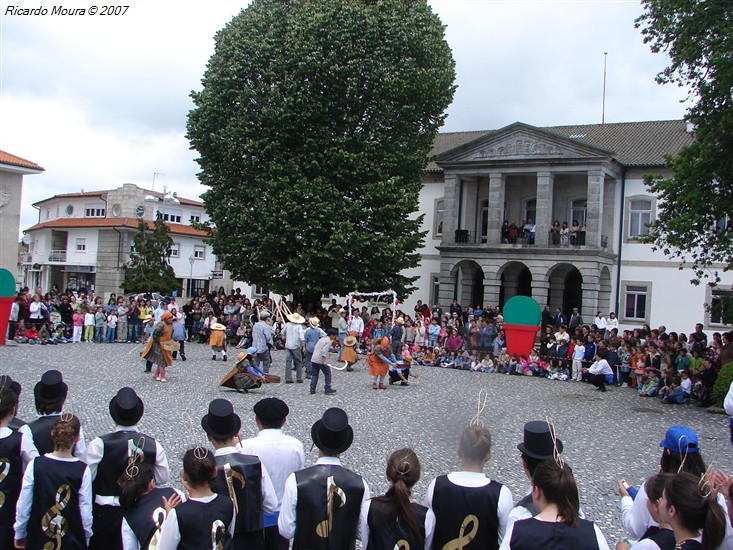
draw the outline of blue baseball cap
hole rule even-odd
[[[691,428],[678,425],[676,425],[669,428],[666,433],[664,440],[660,442],[660,446],[670,451],[681,454],[690,453],[697,453],[700,451],[697,436]]]

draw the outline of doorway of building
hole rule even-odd
[[[509,262],[503,266],[500,272],[500,278],[501,284],[499,294],[499,305],[502,309],[505,302],[511,298],[517,295],[532,297],[532,276],[528,267],[520,262]]]
[[[559,264],[552,268],[549,274],[549,281],[550,285],[548,302],[552,309],[559,306],[567,316],[574,308],[578,308],[581,313],[586,315],[595,314],[595,312],[583,312],[582,295],[583,278],[579,270],[571,264]]]

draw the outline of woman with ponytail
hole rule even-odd
[[[86,549],[92,534],[92,488],[91,475],[87,465],[72,455],[73,448],[80,438],[80,423],[77,417],[69,413],[62,413],[53,427],[51,434],[54,446],[54,451],[34,459],[25,470],[16,514],[14,547],[18,549],[65,548]]]
[[[153,467],[146,463],[131,463],[122,475],[119,481],[120,487],[120,504],[125,513],[122,525],[122,541],[124,550],[147,550],[151,548],[157,548],[163,521],[167,514],[167,510],[176,506],[182,501],[182,495],[172,488],[157,488],[155,484]]]
[[[363,550],[391,550],[400,547],[399,543],[407,543],[410,550],[423,550],[430,547],[435,520],[434,515],[424,506],[417,503],[412,499],[411,490],[420,478],[421,466],[417,456],[412,449],[404,448],[392,453],[387,462],[386,476],[391,485],[386,494],[367,501],[362,505],[360,524],[362,545]]]
[[[703,490],[708,486],[699,477],[686,472],[682,472],[667,480],[659,505],[660,519],[671,526],[674,532],[676,543],[675,550],[715,550],[723,543],[726,527],[726,518],[723,508],[717,501],[715,494],[704,494]]]
[[[608,545],[599,528],[593,522],[579,518],[579,499],[577,487],[571,468],[561,460],[548,460],[540,464],[535,471],[532,481],[532,498],[538,513],[535,517],[515,522],[508,530],[501,546],[501,550],[533,550],[541,548],[551,548],[555,550],[608,550]]]

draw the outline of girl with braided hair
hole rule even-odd
[[[92,534],[92,483],[90,471],[86,464],[73,456],[72,451],[80,436],[80,423],[77,417],[69,413],[62,413],[52,430],[54,452],[35,458],[26,468],[17,507],[14,545],[16,549],[32,549],[49,547],[86,549]]]
[[[400,543],[406,543],[411,550],[423,550],[431,547],[435,518],[432,512],[426,507],[412,500],[412,487],[420,479],[421,465],[413,449],[403,448],[392,453],[387,462],[386,476],[391,485],[386,494],[367,501],[362,505],[360,522],[362,546],[363,550],[390,550],[401,547]]]

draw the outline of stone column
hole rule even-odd
[[[503,221],[503,217],[505,197],[505,178],[503,174],[492,172],[489,176],[488,216],[487,233],[487,245],[495,245],[500,243],[500,234]]]
[[[547,276],[547,268],[543,269],[538,267],[530,270],[532,275],[532,298],[536,300],[540,305],[543,310],[545,305],[550,305],[550,285]],[[539,233],[536,238],[539,239]]]
[[[600,248],[602,231],[601,225],[603,218],[604,174],[600,171],[588,171],[586,228],[585,245],[591,247]]]
[[[501,279],[497,276],[496,272],[487,272],[485,268],[484,273],[484,286],[483,303],[484,307],[491,306],[493,309],[497,304],[498,306],[501,286]]]
[[[458,227],[458,220],[460,181],[459,177],[453,174],[445,174],[444,179],[445,183],[444,188],[444,216],[443,223],[442,242],[447,243],[454,243],[455,231]]]
[[[599,308],[600,278],[600,271],[596,268],[592,270],[582,270],[581,274],[583,278],[582,289],[582,307],[581,314],[586,324],[591,324],[595,315]]]
[[[549,232],[553,219],[553,202],[554,180],[553,174],[547,171],[537,172],[536,211],[536,232],[535,241],[537,246],[547,246],[549,239]]]

